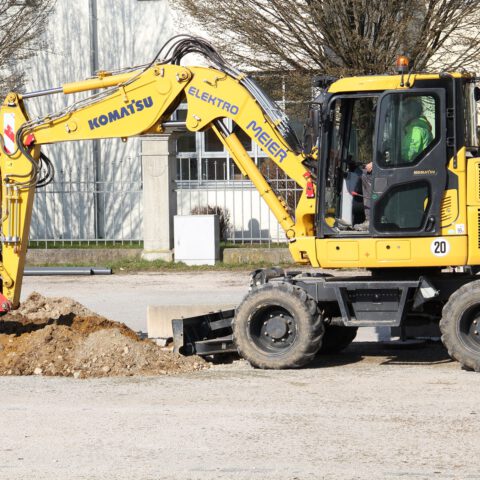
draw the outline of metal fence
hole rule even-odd
[[[74,246],[78,244],[97,245],[119,245],[142,246],[142,188],[141,175],[133,181],[126,174],[121,180],[96,182],[92,180],[78,180],[70,171],[62,171],[51,185],[36,192],[30,239],[31,246],[48,248]],[[232,180],[192,179],[188,172],[180,171],[180,177],[177,181],[177,214],[182,215],[205,212],[206,207],[220,208],[226,222],[226,234],[222,240],[232,243],[256,243],[269,244],[286,242],[284,232],[251,182],[243,178]],[[272,186],[294,208],[301,192],[292,180],[285,177],[279,169],[269,166],[264,170]],[[214,168],[215,159],[203,163]]]
[[[228,225],[223,240],[232,243],[256,243],[269,244],[286,242],[285,234],[254,186],[241,173],[220,141],[211,130],[204,132],[185,132],[178,137],[176,142],[177,162],[177,211],[179,215],[187,215],[197,212],[208,212],[208,207],[221,209]],[[301,194],[296,183],[284,174],[242,130],[236,128],[236,133],[243,146],[275,191],[285,199],[293,211]],[[181,105],[175,113],[174,120],[184,122],[186,115],[186,105]],[[225,119],[227,128],[233,130],[232,120]]]
[[[206,213],[218,208],[225,219],[227,226],[223,240],[230,243],[260,243],[269,245],[286,242],[286,238],[283,230],[253,184],[239,173],[228,157],[224,159],[202,159],[200,172],[196,172],[192,175],[193,168],[182,169],[180,160],[179,165],[177,185],[177,207],[179,215],[188,215],[194,213]],[[301,191],[295,182],[288,177],[268,159],[259,159],[259,167],[275,191],[284,198],[293,212],[300,197]],[[204,178],[208,175],[204,170],[222,173],[217,178]],[[225,170],[229,167],[232,171],[229,176]]]
[[[141,160],[139,156],[130,156],[116,156],[108,162],[108,168],[104,168],[100,181],[96,176],[90,161],[82,159],[82,168],[79,168],[79,162],[73,162],[69,167],[57,168],[54,182],[36,192],[30,232],[30,245],[44,248],[80,245],[142,245],[143,239],[142,216],[143,218]]]
[[[98,172],[86,149],[81,160],[61,164],[57,169],[54,182],[45,188],[36,192],[30,235],[30,246],[50,248],[83,245],[119,245],[143,246],[142,172],[138,146],[131,145],[130,151],[105,148],[102,156],[104,163]],[[177,214],[184,215],[206,212],[208,207],[221,209],[227,227],[222,240],[231,243],[259,243],[271,245],[286,242],[284,232],[251,182],[243,177],[221,144],[217,144],[215,139],[204,133],[186,133],[177,140]],[[285,199],[293,211],[300,195],[299,187],[281,171],[276,165],[263,155],[260,149],[247,138],[242,138],[243,144],[275,191]],[[58,159],[63,157],[57,153],[54,158]]]

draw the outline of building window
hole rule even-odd
[[[177,158],[177,180],[182,181],[197,181],[199,177],[198,176],[198,163],[196,158]]]
[[[202,158],[202,180],[227,180],[227,158]]]
[[[176,149],[178,153],[179,152],[189,153],[196,152],[197,147],[196,144],[196,137],[195,133],[191,132],[187,132],[179,136],[176,143],[177,147]]]
[[[239,169],[212,129],[204,132],[186,132],[179,135],[176,142],[177,150],[177,181],[182,183],[189,182],[193,183],[215,181],[229,182],[245,180]],[[245,132],[233,124],[232,120],[226,120],[227,127],[237,135],[241,143],[257,165],[260,158],[264,158],[265,154],[256,146]],[[187,105],[181,104],[171,120],[178,121],[185,121]]]
[[[207,130],[204,134],[204,150],[207,152],[222,152],[224,151],[224,147],[222,143],[218,137],[213,130]]]

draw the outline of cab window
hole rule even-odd
[[[375,212],[375,228],[381,232],[415,231],[421,229],[425,221],[431,195],[428,182],[418,181],[409,183],[398,185],[389,190],[387,194],[378,202]]]
[[[331,227],[361,223],[364,219],[362,196],[361,177],[364,166],[373,161],[373,145],[375,126],[375,116],[378,97],[373,95],[361,97],[337,97],[330,103],[330,130],[326,171],[325,198],[325,221]]]
[[[433,95],[408,95],[388,94],[382,102],[384,113],[383,121],[380,126],[380,138],[382,139],[378,164],[381,168],[393,168],[412,165],[418,162],[426,153],[436,141],[438,134],[438,101]]]
[[[381,169],[398,169],[393,175],[388,176],[377,170],[372,198],[375,202],[374,227],[379,232],[419,231],[424,228],[432,199],[432,186],[430,181],[421,176],[416,178],[412,170],[406,168],[416,165],[424,159],[438,142],[441,135],[439,124],[440,100],[434,93],[422,94],[391,93],[382,98],[379,126],[379,142],[377,164]],[[384,183],[389,185],[387,192],[379,195],[375,192],[384,192]]]

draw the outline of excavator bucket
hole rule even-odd
[[[233,342],[232,325],[235,309],[214,312],[203,315],[172,320],[172,324],[174,344],[174,352],[184,355],[194,355],[205,356],[223,353],[236,352],[237,350]]]

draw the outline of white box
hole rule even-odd
[[[175,262],[183,262],[188,265],[214,265],[216,260],[219,260],[220,255],[219,238],[219,219],[218,215],[185,215],[183,216],[174,216],[174,250]]]

